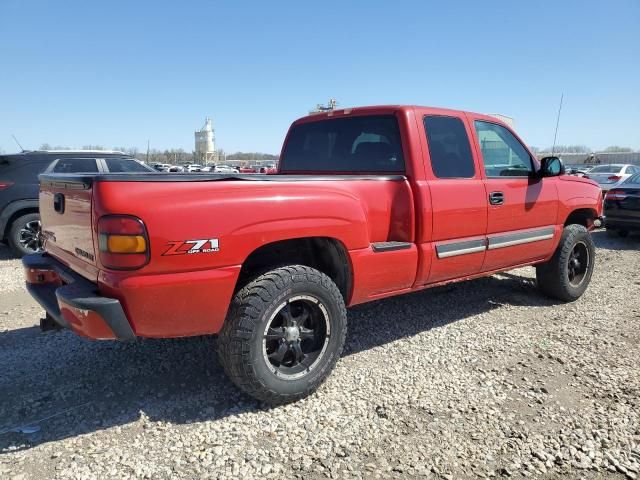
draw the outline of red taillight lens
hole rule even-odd
[[[607,177],[607,180],[614,181],[619,181],[621,178],[621,176],[614,175]]]
[[[608,192],[607,192],[605,196],[605,200],[624,200],[627,196],[625,192],[620,190],[612,190]]]
[[[112,269],[137,269],[145,265],[149,259],[149,244],[146,229],[143,222],[138,217],[118,215],[108,215],[100,218],[98,222],[98,237],[100,261],[104,267]]]
[[[3,190],[13,185],[13,182],[0,182],[0,190]]]

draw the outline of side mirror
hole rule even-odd
[[[540,175],[542,177],[552,177],[561,175],[565,174],[565,168],[563,163],[561,159],[557,157],[552,156],[542,158],[541,162]]]

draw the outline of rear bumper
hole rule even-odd
[[[640,230],[640,217],[613,216],[606,216],[605,227],[612,229],[616,228],[621,229]]]
[[[55,321],[61,327],[70,329],[82,336],[94,339],[115,339],[125,341],[135,340],[136,336],[119,300],[100,296],[97,292],[97,286],[74,272],[47,254],[31,254],[22,258],[27,280],[27,290]]]

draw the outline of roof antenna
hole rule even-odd
[[[562,107],[563,99],[563,94],[562,92],[561,96],[557,119],[555,131],[553,144],[551,154],[551,156],[554,156],[554,151],[555,149],[557,136],[560,117]]]
[[[23,153],[25,151],[24,149],[15,136],[15,135],[12,134],[12,136],[14,140],[17,144]]]

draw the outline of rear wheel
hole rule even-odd
[[[42,251],[42,241],[40,217],[38,213],[30,213],[19,217],[13,221],[9,230],[9,234],[7,240],[9,246],[14,255],[21,257],[28,254]]]
[[[573,224],[565,227],[561,239],[554,255],[548,262],[536,266],[536,275],[538,287],[541,291],[551,297],[567,302],[577,300],[585,291],[590,281],[594,267],[595,249],[591,236],[585,227],[581,225]]]
[[[282,404],[297,400],[310,394],[323,382],[335,365],[343,349],[346,333],[346,311],[343,299],[337,287],[329,277],[314,269],[305,266],[295,265],[275,269],[259,277],[240,290],[233,299],[228,316],[218,338],[218,352],[220,361],[229,377],[241,390],[258,399],[271,404]]]

